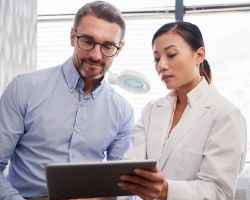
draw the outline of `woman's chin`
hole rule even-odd
[[[171,84],[164,82],[165,85],[167,89],[171,90],[176,89],[176,86],[172,85],[174,84]]]

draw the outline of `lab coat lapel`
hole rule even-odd
[[[184,138],[184,136],[186,136],[195,124],[206,112],[208,108],[209,107],[202,105],[204,106],[197,106],[196,108],[192,108],[187,115],[182,118],[182,122],[175,127],[169,138],[166,142],[166,143],[162,152],[161,158],[159,164],[160,168],[162,168],[171,154],[175,147],[176,147],[180,140]]]

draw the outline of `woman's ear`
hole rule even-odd
[[[199,64],[203,62],[205,58],[205,48],[203,47],[201,47],[197,50],[196,55],[197,64]]]

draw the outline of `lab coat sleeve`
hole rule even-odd
[[[247,141],[246,137],[247,133],[245,119],[237,108],[228,110],[223,113],[219,113],[217,117],[214,121],[212,127],[210,127],[210,133],[204,148],[203,159],[198,173],[197,174],[197,179],[189,181],[181,180],[168,180],[168,195],[167,200],[233,200],[236,180],[238,175],[241,171],[245,162]]]

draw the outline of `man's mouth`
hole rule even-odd
[[[91,62],[87,61],[86,63],[93,66],[102,66],[101,63],[97,62],[99,63],[95,62]]]

